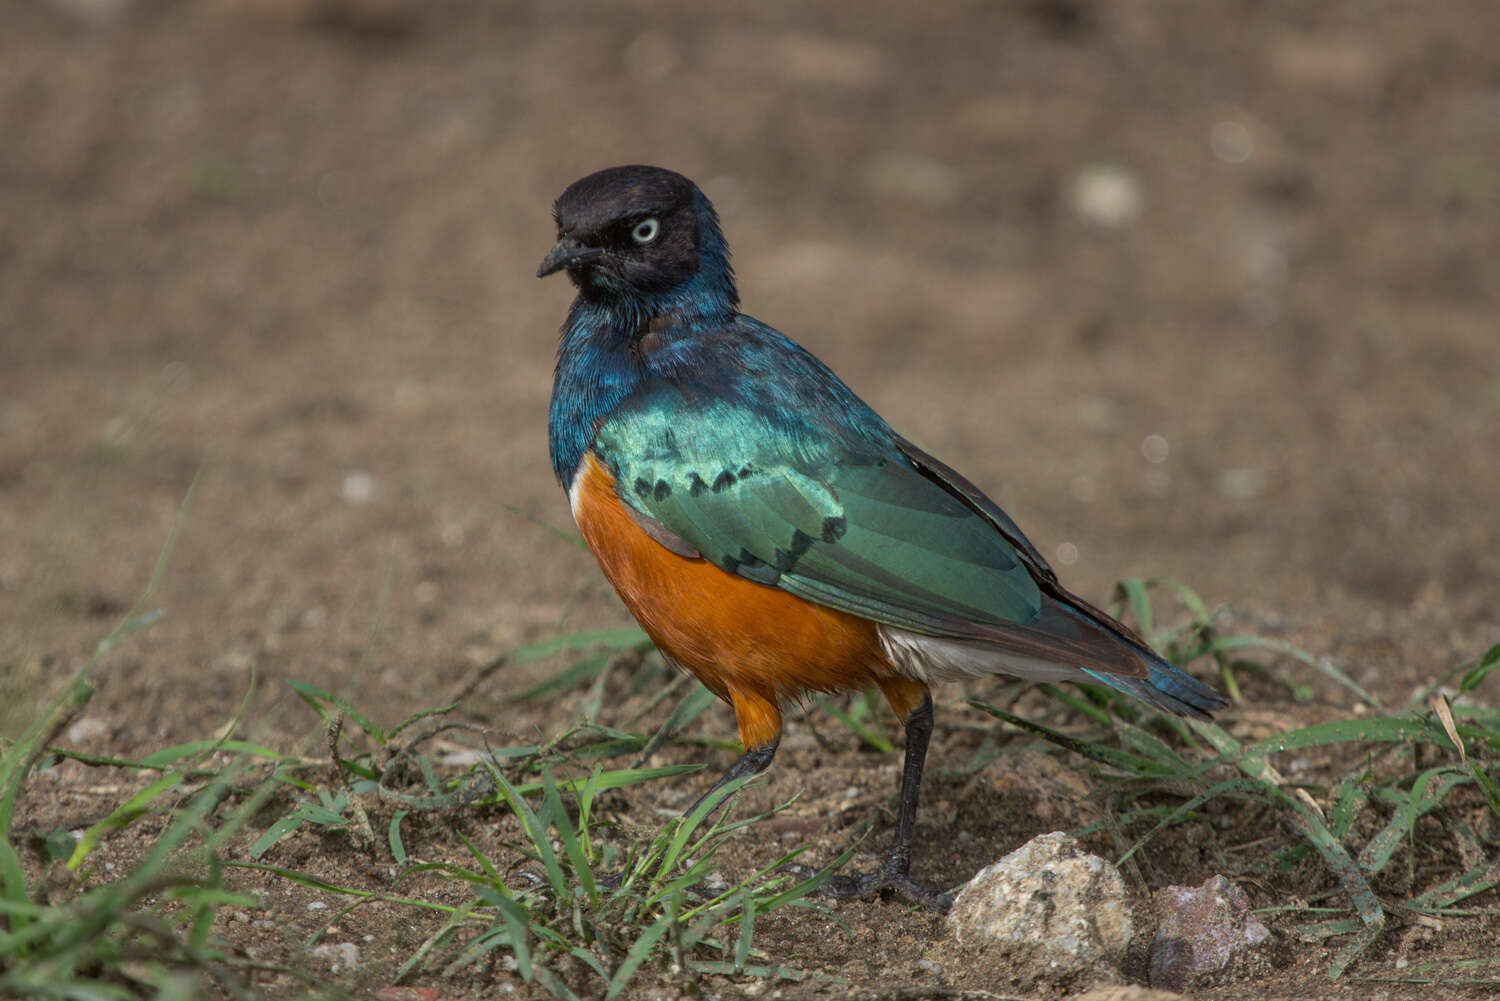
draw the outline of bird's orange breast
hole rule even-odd
[[[741,738],[749,748],[774,742],[780,731],[780,706],[809,690],[829,692],[861,688],[874,681],[886,690],[903,685],[883,652],[874,622],[806,601],[780,589],[755,583],[727,572],[706,559],[684,557],[670,551],[646,534],[625,510],[610,473],[590,454],[585,454],[571,492],[575,521],[606,577],[657,647],[735,707]]]

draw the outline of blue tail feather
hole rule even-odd
[[[1146,678],[1124,676],[1086,669],[1085,673],[1101,683],[1146,702],[1154,707],[1180,715],[1210,720],[1211,713],[1228,705],[1227,700],[1206,685],[1167,662],[1152,652],[1142,650],[1141,655],[1150,672]]]

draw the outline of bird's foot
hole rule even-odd
[[[946,913],[953,904],[953,898],[947,893],[918,883],[910,878],[907,869],[892,858],[888,858],[877,871],[865,873],[838,874],[831,877],[817,889],[816,893],[840,899],[865,898],[887,890],[938,913]],[[782,868],[800,878],[805,879],[815,875],[816,871],[806,866],[793,863]]]

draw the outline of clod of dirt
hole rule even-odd
[[[1250,911],[1250,902],[1245,892],[1221,875],[1215,875],[1198,887],[1170,886],[1156,892],[1153,899],[1161,920],[1152,946],[1150,976],[1151,986],[1177,990],[1187,986],[1196,978],[1223,969],[1239,951],[1262,944],[1269,936],[1268,928]]]
[[[1022,749],[1006,755],[1004,767],[988,768],[974,774],[957,798],[967,824],[974,825],[981,821],[967,812],[975,804],[1003,803],[1007,813],[1036,819],[1037,825],[1062,830],[1082,828],[1101,819],[1102,814],[1091,796],[1094,790],[1078,771],[1061,762],[1056,755],[1033,749]],[[1016,833],[1016,838],[1033,833],[1034,829]]]
[[[1108,861],[1083,851],[1076,840],[1059,831],[1036,838],[978,873],[960,892],[946,920],[945,964],[957,982],[988,991],[1011,985],[1077,987],[1120,977],[1119,967],[1132,934],[1132,916],[1124,884],[1117,870]]]

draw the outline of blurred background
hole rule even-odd
[[[255,666],[268,693],[282,677],[362,686],[361,705],[394,718],[438,700],[497,651],[543,636],[628,622],[587,555],[545,528],[572,528],[546,457],[545,419],[556,334],[572,289],[533,277],[554,236],[549,203],[576,177],[612,163],[653,162],[693,176],[721,210],[747,310],[809,346],[902,431],[967,474],[1005,505],[1073,588],[1100,602],[1121,575],[1176,576],[1261,631],[1336,657],[1365,686],[1398,695],[1500,639],[1500,322],[1500,6],[1488,0],[1449,3],[1149,0],[741,5],[453,0],[26,0],[0,11],[0,644],[12,713],[71,673],[141,592],[190,483],[198,486],[156,603],[168,614],[119,653],[75,740],[125,751],[196,736],[234,711]],[[518,731],[541,724],[505,710],[510,675],[477,693],[472,713]]]

